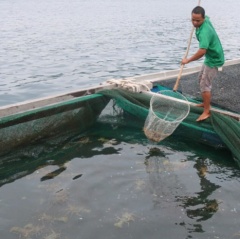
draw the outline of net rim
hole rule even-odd
[[[157,96],[161,95],[165,96],[161,93],[164,92],[172,92],[174,91],[168,90],[162,90],[164,91],[159,91],[152,96],[150,102],[150,109],[152,113],[153,113],[156,118],[160,119],[165,122],[172,122],[176,123],[180,122],[181,123],[188,115],[190,111],[190,105],[186,97],[178,92],[175,92],[174,93],[179,95],[184,99],[180,99],[182,104],[186,104],[188,107],[187,113],[182,117],[178,120],[170,121],[163,119],[162,119],[156,115],[152,107],[152,102],[154,98],[154,96],[158,97]],[[167,97],[172,98],[173,98],[175,97],[169,96]]]

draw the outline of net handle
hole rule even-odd
[[[180,70],[176,81],[174,86],[173,91],[177,91],[180,81],[182,73],[184,66],[185,65],[181,64]],[[192,37],[194,30],[195,27],[193,25],[188,42],[187,50],[186,51],[184,57],[184,59],[187,58],[189,51]],[[200,6],[201,0],[198,1],[198,6]]]

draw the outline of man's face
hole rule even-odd
[[[204,21],[204,19],[201,14],[198,14],[192,13],[192,23],[195,28],[197,28],[201,26]]]

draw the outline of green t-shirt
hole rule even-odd
[[[219,67],[223,65],[224,63],[224,54],[222,46],[218,36],[208,17],[206,16],[204,21],[202,25],[198,28],[196,28],[196,36],[199,42],[199,48],[206,49],[206,51],[204,63],[205,64],[210,67]]]

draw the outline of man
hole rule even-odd
[[[182,59],[182,64],[187,64],[190,62],[195,61],[201,58],[205,55],[205,59],[201,70],[199,74],[199,80],[200,88],[203,100],[203,103],[197,106],[204,107],[204,110],[197,120],[197,121],[201,121],[207,119],[210,115],[211,90],[212,86],[212,81],[216,76],[218,71],[218,67],[221,67],[224,63],[224,55],[222,46],[218,36],[208,17],[205,17],[205,11],[202,7],[198,6],[192,10],[192,23],[196,30],[196,37],[199,42],[199,49],[195,54],[188,58]]]

